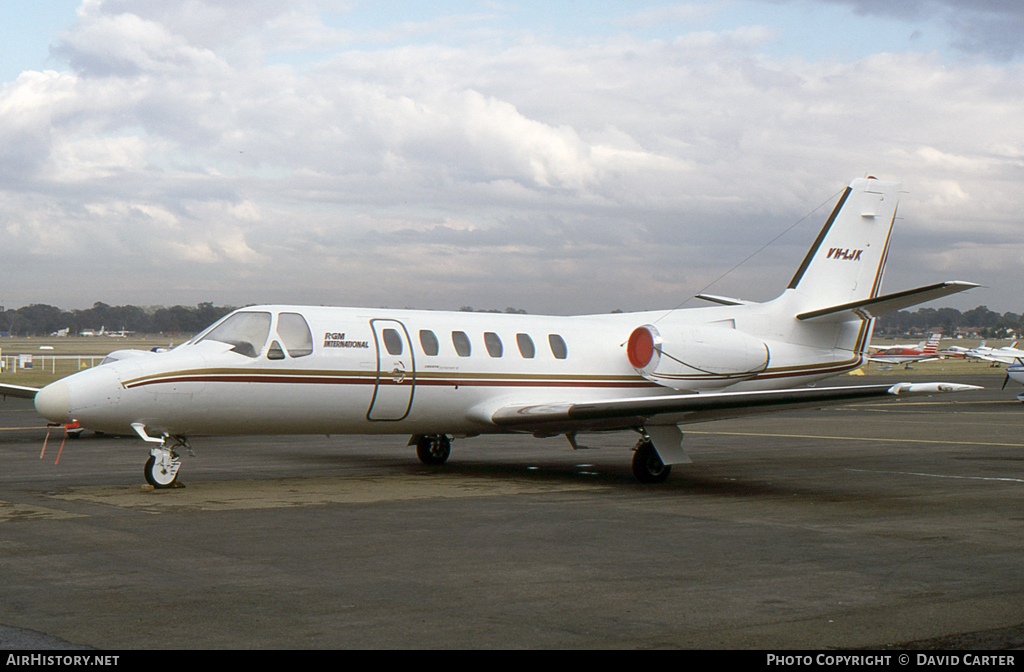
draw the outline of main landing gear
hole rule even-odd
[[[447,435],[442,434],[440,435],[429,435],[413,437],[416,447],[417,456],[423,464],[427,465],[436,466],[444,464],[450,456],[451,450],[451,442]]]
[[[665,482],[671,472],[671,465],[665,465],[662,461],[650,439],[645,436],[639,440],[634,449],[634,454],[632,462],[632,470],[636,479],[642,483],[649,484]]]

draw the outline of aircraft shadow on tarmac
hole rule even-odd
[[[676,469],[666,482],[652,485],[637,484],[626,459],[621,465],[606,463],[595,464],[582,460],[566,463],[549,459],[523,463],[497,463],[475,458],[454,458],[442,466],[434,467],[412,462],[403,462],[393,457],[369,458],[362,454],[357,458],[363,467],[373,466],[377,475],[385,479],[388,473],[399,473],[410,476],[440,475],[478,480],[509,481],[524,481],[543,484],[616,490],[633,494],[643,493],[658,497],[675,496],[705,496],[737,498],[790,497],[797,496],[835,503],[846,499],[863,500],[865,493],[840,493],[818,479],[796,486],[792,484],[775,484],[762,478],[753,480],[722,473],[714,465],[696,464]],[[298,459],[323,467],[352,461],[348,455],[332,456],[303,456]],[[822,460],[808,460],[821,465],[823,469],[835,469]]]

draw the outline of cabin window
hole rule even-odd
[[[385,347],[388,353],[392,355],[401,355],[403,352],[403,346],[402,339],[398,332],[394,329],[387,328],[382,331],[382,335]]]
[[[248,357],[254,358],[258,356],[269,334],[271,322],[271,314],[267,312],[238,312],[231,315],[209,332],[200,341],[215,341],[231,345],[233,351]]]
[[[452,341],[457,354],[461,357],[469,357],[471,354],[471,344],[469,339],[465,332],[459,331],[452,331]]]
[[[427,330],[420,330],[419,335],[420,341],[424,354],[430,356],[436,356],[439,352],[439,343],[437,338],[433,331]]]
[[[289,355],[294,358],[310,355],[313,351],[313,344],[311,332],[307,323],[303,316],[297,313],[283,312],[278,317],[277,331]]]
[[[552,353],[556,359],[567,359],[567,348],[562,336],[555,334],[550,334],[548,337],[549,343]]]
[[[271,343],[267,353],[267,358],[271,360],[281,360],[285,359],[285,355],[283,350],[280,344],[276,340]]]
[[[487,351],[492,358],[500,358],[503,354],[503,345],[498,335],[492,332],[484,332],[484,340]]]
[[[516,339],[519,350],[523,358],[530,359],[535,358],[535,346],[532,339],[529,335],[522,333],[516,334]]]

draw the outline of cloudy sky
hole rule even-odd
[[[785,286],[844,185],[866,173],[904,184],[884,292],[950,279],[975,281],[988,286],[934,305],[1022,312],[1024,297],[1024,4],[1014,0],[705,0],[690,2],[607,1],[113,0],[0,0],[0,304],[15,307],[35,302],[80,309],[96,302],[146,305],[277,302],[446,309],[514,307],[558,314],[673,307],[700,291],[758,300],[772,298]],[[732,272],[726,272],[799,221],[790,232]]]

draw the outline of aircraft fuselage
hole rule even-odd
[[[267,334],[248,351],[202,335],[173,350],[160,353],[118,351],[102,366],[70,376],[37,400],[37,406],[57,422],[78,421],[83,427],[113,433],[130,433],[132,423],[142,423],[150,433],[180,435],[251,433],[322,434],[345,433],[473,434],[501,430],[489,421],[492,412],[507,405],[677,394],[681,391],[773,389],[800,385],[861,366],[868,323],[818,325],[773,323],[765,304],[676,311],[567,317],[482,313],[287,306],[248,307],[236,313],[269,315]],[[639,373],[629,361],[625,346],[633,330],[650,323],[667,336],[678,335],[674,353],[692,368],[666,381]],[[282,314],[299,315],[308,327],[311,352],[291,352],[280,335]],[[823,329],[835,340],[843,332],[852,332],[855,348],[835,349],[799,344],[801,330],[807,343],[820,343]],[[731,347],[731,338],[753,343],[750,358]]]

